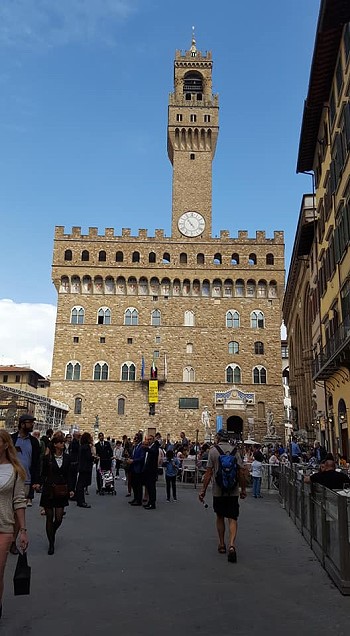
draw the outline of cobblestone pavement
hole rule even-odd
[[[13,597],[12,579],[16,557],[9,556],[0,632],[6,636],[93,636],[103,634],[154,636],[163,632],[167,636],[193,635],[252,636],[264,634],[295,634],[312,636],[329,629],[338,636],[349,634],[350,599],[341,595],[332,583],[279,503],[276,495],[268,495],[258,501],[250,497],[242,503],[237,546],[238,564],[229,564],[225,555],[218,554],[214,515],[210,503],[207,509],[198,502],[197,493],[192,486],[179,488],[179,502],[165,503],[164,485],[159,484],[157,511],[129,506],[124,482],[118,481],[117,496],[98,497],[92,487],[88,499],[92,509],[80,509],[71,503],[57,538],[55,556],[48,556],[44,530],[45,518],[40,516],[37,498],[32,508],[27,510],[27,524],[30,536],[29,560],[32,567],[32,587],[30,597]]]

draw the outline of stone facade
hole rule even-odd
[[[77,226],[68,234],[61,226],[55,229],[53,278],[58,294],[58,307],[50,394],[68,403],[72,409],[67,420],[89,430],[100,428],[113,437],[153,428],[176,438],[182,429],[193,439],[199,428],[199,438],[204,439],[203,409],[208,406],[212,433],[221,423],[243,438],[248,432],[248,420],[256,438],[265,436],[268,413],[272,412],[278,434],[283,435],[283,401],[280,340],[281,304],[284,288],[284,255],[283,232],[275,232],[272,239],[259,230],[253,238],[241,230],[235,239],[224,229],[216,239],[211,237],[211,174],[218,130],[218,97],[211,94],[212,54],[201,55],[193,40],[191,49],[184,54],[177,52],[175,62],[175,91],[169,97],[168,153],[173,166],[172,237],[166,237],[160,228],[152,237],[142,228],[135,237],[125,227],[119,236],[109,227],[101,236],[94,227],[85,236]],[[156,367],[159,402],[149,404],[148,381],[152,375],[152,361]]]

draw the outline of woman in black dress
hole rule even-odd
[[[54,555],[55,535],[62,522],[65,507],[69,505],[69,497],[74,497],[74,487],[71,480],[70,457],[64,451],[64,446],[65,438],[63,432],[56,432],[53,436],[48,451],[43,460],[42,481],[43,486],[40,504],[45,510],[46,518],[46,532],[49,543],[48,555]]]
[[[94,459],[92,452],[92,448],[93,442],[91,434],[87,432],[84,432],[81,437],[80,442],[78,465],[78,478],[76,488],[76,494],[77,506],[84,508],[91,508],[91,506],[85,502],[85,489],[91,484],[92,478],[92,470]]]

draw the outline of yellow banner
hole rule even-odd
[[[149,380],[149,403],[158,403],[158,380]]]

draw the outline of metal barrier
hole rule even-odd
[[[339,589],[345,595],[350,595],[350,497],[337,491],[330,490],[317,484],[305,484],[303,472],[293,467],[281,466],[279,485],[280,499],[284,508],[300,531],[325,569]]]

